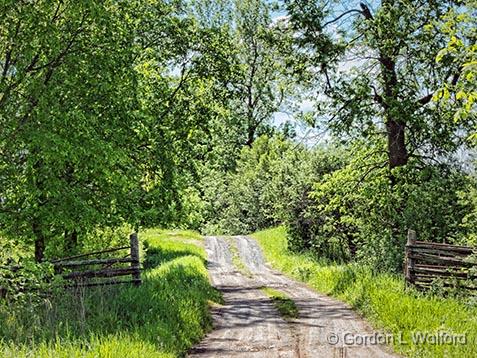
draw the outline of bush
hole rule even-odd
[[[252,146],[243,148],[234,172],[225,175],[211,171],[203,180],[202,185],[206,210],[204,231],[217,233],[234,234],[244,233],[272,226],[282,222],[288,218],[294,216],[293,210],[300,205],[304,194],[315,180],[340,166],[340,151],[334,147],[311,150],[278,136],[274,137],[260,136]]]
[[[42,303],[45,292],[52,292],[56,290],[62,282],[61,278],[54,275],[54,270],[53,265],[46,263],[37,264],[29,251],[27,246],[9,239],[2,239],[0,242],[0,302],[7,302],[10,304],[18,304],[27,305],[33,308]]]
[[[70,232],[65,233],[64,235],[51,238],[47,244],[45,252],[47,259],[71,256],[76,254],[102,250],[104,249],[129,245],[129,236],[133,229],[130,225],[125,224],[115,227],[97,227],[87,232],[76,232],[76,239],[72,241]]]
[[[419,240],[440,242],[447,241],[461,241],[469,231],[462,226],[463,219],[471,215],[471,205],[461,199],[461,192],[474,182],[472,178],[449,165],[424,165],[417,161],[412,161],[405,167],[390,172],[386,165],[386,158],[378,153],[375,148],[357,150],[355,157],[345,167],[325,176],[314,185],[307,198],[301,203],[303,207],[296,214],[295,219],[289,222],[291,249],[310,250],[316,254],[337,261],[346,261],[357,259],[377,269],[401,271],[407,229],[411,228],[417,231]]]

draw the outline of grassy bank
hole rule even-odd
[[[139,235],[146,248],[143,252],[144,264],[144,282],[140,287],[116,286],[89,289],[78,292],[62,292],[56,296],[45,299],[41,304],[33,309],[27,306],[17,307],[0,306],[0,356],[7,357],[174,357],[183,355],[193,344],[199,341],[211,326],[208,305],[210,301],[220,302],[220,295],[210,286],[205,265],[205,253],[200,244],[201,236],[192,232],[168,232],[156,230],[147,230]]]
[[[460,299],[444,298],[435,295],[423,294],[411,289],[406,289],[402,277],[386,274],[374,273],[369,269],[354,264],[346,265],[327,265],[316,260],[309,256],[293,254],[287,251],[286,232],[283,227],[258,232],[252,235],[260,244],[267,259],[273,267],[296,279],[305,282],[317,290],[345,301],[367,318],[376,328],[388,333],[392,333],[395,338],[393,346],[396,352],[412,357],[477,357],[477,306]],[[466,334],[466,344],[436,344],[429,342],[417,342],[419,332],[431,336],[444,332],[451,334]]]

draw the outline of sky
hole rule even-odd
[[[289,121],[296,125],[297,137],[298,140],[310,146],[313,146],[329,140],[330,136],[328,132],[322,128],[311,128],[299,122],[292,114],[281,112],[275,112],[273,119],[273,123],[277,126],[283,125],[285,122]],[[365,4],[374,12],[381,1],[373,0],[369,1],[361,0],[349,0],[337,2],[333,5],[332,12],[329,17],[333,19],[350,9],[360,9],[360,2]],[[337,22],[327,27],[333,32],[334,30],[337,34],[337,28],[345,29],[350,26],[352,20],[357,14],[345,16]],[[339,71],[345,74],[353,68],[362,65],[365,60],[359,59],[343,61],[339,66]],[[298,104],[300,112],[312,112],[314,109],[313,92],[309,98]],[[281,10],[272,13],[272,20],[277,21],[287,17],[286,11]],[[323,100],[324,96],[319,94],[319,89],[315,89],[316,98]],[[268,0],[271,4],[273,0]]]
[[[297,134],[297,140],[304,143],[308,145],[313,145],[315,141],[314,139],[312,144],[309,139],[311,133],[317,131],[308,126],[303,124],[294,117],[292,113],[286,112],[275,112],[274,116],[272,121],[274,125],[278,127],[285,124],[287,122],[291,122],[295,127]],[[314,109],[314,102],[310,100],[303,100],[299,105],[299,111],[306,113],[307,112],[312,112]],[[272,12],[272,19],[273,23],[279,21],[287,19],[287,13],[283,10]],[[274,2],[273,0],[268,2]]]

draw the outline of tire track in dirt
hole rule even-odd
[[[374,331],[346,305],[327,296],[319,294],[301,283],[296,282],[269,268],[266,264],[259,246],[253,239],[243,236],[236,236],[235,241],[241,259],[254,277],[250,278],[237,271],[233,264],[232,255],[227,241],[219,237],[206,237],[206,246],[209,273],[213,286],[223,292],[225,304],[212,310],[214,330],[190,352],[189,357],[351,357],[394,357],[387,348],[379,345],[344,345],[342,341],[334,345],[329,343],[331,334],[341,338],[346,334],[370,336]],[[273,288],[283,292],[293,299],[300,312],[298,318],[286,321],[279,314],[268,297],[259,289],[264,286]]]

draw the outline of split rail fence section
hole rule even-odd
[[[93,286],[132,283],[137,286],[141,284],[140,268],[139,249],[138,237],[136,233],[130,234],[130,245],[121,247],[114,248],[63,258],[51,261],[54,266],[56,273],[62,275],[64,279],[71,281],[73,286]],[[115,257],[99,258],[104,255],[113,252],[126,252],[121,256]],[[118,279],[118,277],[131,276],[131,280]]]
[[[459,287],[472,290],[477,290],[477,248],[470,247],[420,241],[416,241],[416,234],[413,230],[409,230],[408,234],[408,238],[405,250],[405,266],[404,270],[406,282],[415,286],[425,289],[429,288],[437,281],[445,287]]]

